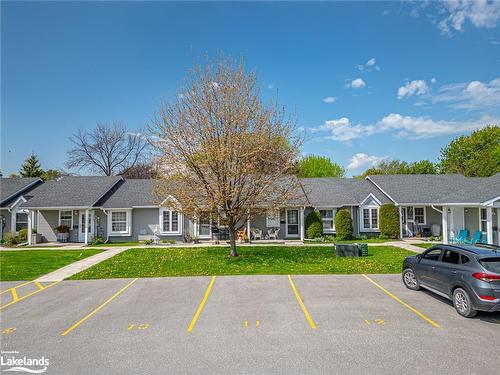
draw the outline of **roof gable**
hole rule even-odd
[[[12,178],[0,178],[0,206],[3,207],[8,205],[19,198],[22,194],[27,192],[31,190],[35,187],[43,182],[41,178],[35,177],[14,177]]]

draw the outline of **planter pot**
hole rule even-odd
[[[38,244],[42,243],[42,235],[40,234],[32,234],[32,244]]]
[[[57,241],[60,242],[67,242],[69,237],[69,233],[57,233]]]

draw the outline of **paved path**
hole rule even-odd
[[[86,258],[76,262],[68,265],[50,273],[40,277],[34,281],[43,282],[52,282],[61,281],[74,275],[93,266],[122,252],[130,248],[128,247],[114,247],[116,248],[111,248],[100,253]]]

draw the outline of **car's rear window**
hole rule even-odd
[[[489,271],[492,272],[496,273],[500,273],[500,257],[493,257],[491,258],[486,258],[479,260],[483,267]]]

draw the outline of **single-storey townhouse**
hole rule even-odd
[[[489,243],[500,244],[500,173],[490,177],[467,177],[457,174],[425,175],[373,175],[366,178],[385,194],[400,209],[400,237],[412,237],[428,228],[435,228],[435,234],[441,233],[443,237],[443,242],[447,243],[463,229],[467,230],[471,237],[475,232],[480,231],[484,240]]]
[[[0,178],[0,238],[3,238],[4,233],[11,232],[15,232],[16,234],[22,229],[26,229],[28,226],[28,215],[26,210],[20,208],[21,203],[26,202],[27,199],[24,196],[29,193],[43,182],[41,178],[29,177],[24,178]]]
[[[375,236],[379,234],[379,209],[382,204],[394,203],[400,209],[400,238],[418,235],[442,235],[446,243],[462,229],[467,229],[470,234],[480,230],[489,243],[499,243],[500,189],[500,174],[486,178],[469,178],[458,175],[385,175],[369,176],[365,179],[347,178],[314,178],[297,180],[297,192],[281,208],[265,210],[265,201],[258,215],[252,215],[246,224],[246,232],[253,239],[292,239],[303,240],[305,236],[305,217],[313,210],[318,210],[322,216],[324,234],[335,234],[335,216],[339,209],[346,209],[351,213],[355,235]],[[25,195],[18,208],[28,213],[28,230],[34,227],[46,242],[61,240],[89,243],[96,235],[115,242],[155,238],[182,241],[189,238],[210,239],[224,239],[228,232],[208,215],[200,214],[198,218],[186,217],[181,213],[163,206],[160,198],[155,197],[152,180],[126,180],[121,177],[69,176],[37,185]],[[55,229],[62,225],[69,227],[68,234],[62,235]]]

